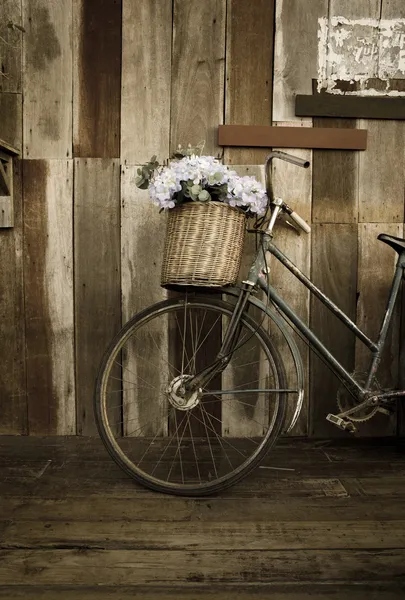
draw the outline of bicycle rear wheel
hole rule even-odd
[[[267,333],[247,314],[242,315],[238,343],[223,372],[215,376],[206,387],[196,392],[185,402],[180,392],[185,380],[213,362],[233,312],[233,306],[217,297],[196,298],[185,295],[155,304],[132,318],[115,338],[104,356],[97,381],[95,397],[95,414],[100,435],[113,459],[137,482],[159,492],[193,496],[215,493],[237,482],[257,466],[279,435],[284,420],[286,400],[286,379],[282,362]]]

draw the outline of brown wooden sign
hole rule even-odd
[[[298,116],[308,116],[329,117],[352,118],[379,119],[401,120],[405,119],[405,97],[373,97],[322,93],[311,95],[296,95],[295,114]]]
[[[358,150],[365,150],[367,143],[367,130],[334,128],[290,127],[257,126],[245,125],[220,125],[218,132],[218,145],[223,146],[296,148],[337,149]]]

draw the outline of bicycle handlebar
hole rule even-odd
[[[265,165],[265,174],[266,190],[270,203],[274,203],[274,194],[270,175],[269,174],[269,168],[274,157],[285,161],[304,168],[308,168],[311,163],[307,160],[301,159],[297,157],[281,151],[272,151],[267,157]],[[310,233],[311,229],[309,225],[294,211],[283,202],[283,208],[288,214],[292,221],[306,233]]]
[[[273,158],[277,158],[304,168],[308,168],[310,166],[310,162],[307,160],[301,159],[293,155],[291,155],[281,151],[272,151],[268,156],[266,160],[266,168],[270,164]]]

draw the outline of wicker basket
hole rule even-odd
[[[173,285],[188,285],[210,287],[235,283],[238,276],[242,254],[245,230],[245,215],[239,210],[219,202],[202,203],[198,202],[190,202],[169,210],[164,252],[161,281],[162,286]]]

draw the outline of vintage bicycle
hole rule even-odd
[[[393,405],[396,399],[405,396],[405,390],[381,390],[375,379],[402,280],[405,276],[405,240],[382,233],[377,237],[398,253],[398,260],[378,338],[374,342],[292,262],[274,243],[276,222],[283,215],[304,232],[310,232],[309,225],[282,200],[274,196],[270,173],[272,159],[277,158],[305,168],[309,163],[283,152],[272,152],[265,163],[266,185],[271,217],[260,235],[257,253],[246,278],[239,286],[196,291],[191,288],[183,288],[172,293],[172,297],[149,307],[133,317],[116,336],[104,355],[97,378],[94,407],[99,433],[110,455],[125,472],[139,483],[156,491],[189,496],[201,496],[219,492],[239,481],[258,466],[282,432],[289,432],[298,420],[304,397],[304,370],[298,347],[288,325],[292,325],[326,363],[343,383],[351,400],[342,405],[340,412],[325,417],[341,429],[355,432],[357,419],[369,418]],[[335,315],[339,318],[370,351],[370,363],[365,380],[349,373],[279,294],[271,282],[268,264],[269,254],[281,263]],[[285,351],[291,364],[287,378],[284,362]],[[287,405],[293,405],[293,411],[287,422]],[[264,301],[255,295],[257,290],[264,291]]]

